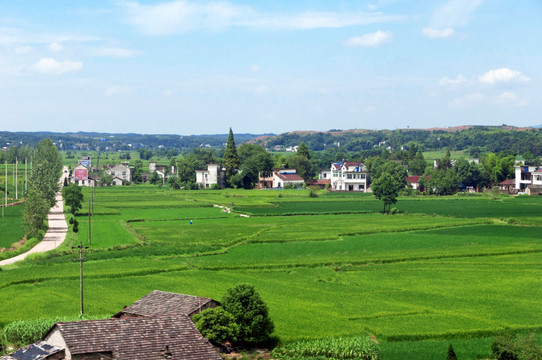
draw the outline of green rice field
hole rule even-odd
[[[488,358],[493,337],[505,331],[542,333],[542,236],[542,197],[435,197],[399,198],[396,215],[381,215],[382,204],[369,194],[320,193],[318,198],[309,198],[307,190],[262,191],[255,190],[193,191],[172,191],[165,188],[132,185],[127,187],[97,188],[91,222],[92,240],[85,256],[85,310],[90,315],[113,314],[154,289],[184,293],[220,299],[226,289],[244,281],[253,284],[268,304],[277,335],[282,343],[338,336],[374,336],[379,342],[382,359],[443,359],[450,342],[460,359]],[[80,223],[78,234],[69,232],[67,241],[52,253],[35,255],[23,263],[4,267],[0,274],[0,326],[16,320],[75,315],[79,312],[79,268],[72,245],[88,243],[87,203],[76,217]]]

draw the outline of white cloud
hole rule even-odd
[[[43,58],[29,68],[32,70],[40,73],[47,74],[63,74],[69,72],[80,71],[83,67],[83,63],[78,61],[64,61],[60,62],[55,60],[51,58]]]
[[[255,72],[259,71],[260,67],[257,65],[252,65],[250,68],[251,71]]]
[[[498,104],[508,106],[525,106],[528,102],[524,100],[519,98],[515,93],[507,91],[502,92],[497,98],[495,102]]]
[[[166,97],[169,97],[173,95],[173,91],[169,89],[167,89],[163,91],[163,95]]]
[[[257,96],[262,96],[270,92],[270,88],[268,86],[264,85],[260,85],[254,91]]]
[[[454,79],[446,77],[441,78],[438,83],[441,86],[456,86],[467,82],[466,78],[465,78],[460,74]]]
[[[91,53],[94,56],[106,57],[123,58],[128,58],[137,56],[141,54],[141,52],[136,50],[121,48],[103,47],[105,48],[97,48],[92,50]]]
[[[19,55],[31,53],[30,52],[33,50],[32,47],[28,46],[24,46],[20,47],[17,47],[14,51],[15,53]]]
[[[55,53],[57,53],[63,51],[64,48],[63,45],[57,42],[54,42],[49,45],[49,50]]]
[[[485,95],[481,93],[472,93],[463,97],[454,99],[450,104],[451,107],[458,108],[470,107],[483,101],[487,98],[486,97]]]
[[[125,94],[130,92],[130,90],[128,87],[124,86],[112,86],[105,90],[104,94],[107,96],[111,96]]]
[[[431,39],[444,38],[446,38],[454,35],[455,33],[454,29],[450,28],[443,29],[439,29],[431,28],[427,27],[422,30],[422,34],[427,37]]]
[[[482,4],[483,0],[449,0],[438,8],[434,13],[430,25],[423,29],[422,34],[427,37],[432,39],[443,38],[447,38],[455,34],[455,28],[467,25],[471,18],[473,12]]]
[[[344,45],[351,47],[361,46],[370,47],[376,47],[384,43],[391,41],[392,37],[392,33],[388,31],[385,32],[380,30],[374,33],[365,34],[361,36],[353,37],[345,41]]]
[[[531,79],[520,72],[506,68],[500,68],[491,70],[483,75],[479,76],[479,81],[486,84],[493,85],[498,83],[515,82],[527,82]]]
[[[249,6],[236,5],[226,2],[213,2],[205,3],[176,0],[149,5],[145,5],[134,1],[122,1],[118,2],[127,10],[127,22],[136,26],[143,32],[154,35],[161,35],[185,33],[196,30],[210,30],[214,31],[233,26],[268,29],[279,29],[302,30],[322,28],[339,28],[349,26],[389,22],[403,20],[403,16],[386,15],[379,12],[340,13],[336,12],[307,12],[295,15],[261,13]]]

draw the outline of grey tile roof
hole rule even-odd
[[[114,317],[123,317],[123,315],[134,316],[154,316],[168,314],[181,314],[190,316],[198,312],[202,309],[206,309],[212,303],[219,305],[219,303],[214,300],[207,298],[189,295],[154,290],[150,293],[124,309],[120,312],[114,315]]]
[[[9,356],[4,357],[0,358],[2,360],[14,359],[19,360],[37,360],[46,359],[50,356],[56,354],[60,352],[64,353],[64,349],[47,343],[43,341],[40,341],[24,347],[16,351]]]
[[[213,346],[199,332],[189,317],[182,315],[171,316],[165,315],[152,317],[140,317],[121,319],[94,320],[62,323],[58,323],[51,329],[46,337],[58,329],[62,335],[71,354],[112,353],[114,359],[123,360],[155,360],[172,359],[195,360],[222,360]]]

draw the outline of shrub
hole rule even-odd
[[[235,322],[234,316],[220,307],[210,309],[205,310],[200,313],[193,316],[193,320],[197,328],[203,336],[216,345],[224,343],[228,341],[233,342],[237,340],[237,335],[239,331],[239,327]]]
[[[536,340],[534,334],[526,335],[513,335],[508,333],[497,337],[491,346],[491,350],[498,360],[542,360],[542,349],[536,344]]]
[[[228,289],[222,300],[223,309],[233,315],[235,321],[239,326],[238,342],[244,345],[253,344],[259,344],[268,340],[271,333],[273,332],[274,326],[268,315],[268,309],[266,305],[252,285],[248,284],[240,284],[232,288]]]
[[[458,360],[458,359],[453,348],[452,344],[450,342],[447,354],[446,360]]]
[[[74,221],[74,220],[73,216],[71,219],[70,217],[69,224],[72,225],[73,225]]]
[[[79,232],[78,231],[78,226],[79,222],[75,219],[74,218],[72,231],[75,233]]]

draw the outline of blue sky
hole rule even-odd
[[[434,1],[384,0],[362,1],[139,1],[7,0],[0,2],[0,129],[10,131],[84,131],[188,134],[226,133],[231,126],[235,133],[277,133],[296,130],[424,128],[475,124],[528,126],[542,124],[542,4],[537,0],[456,0]]]

